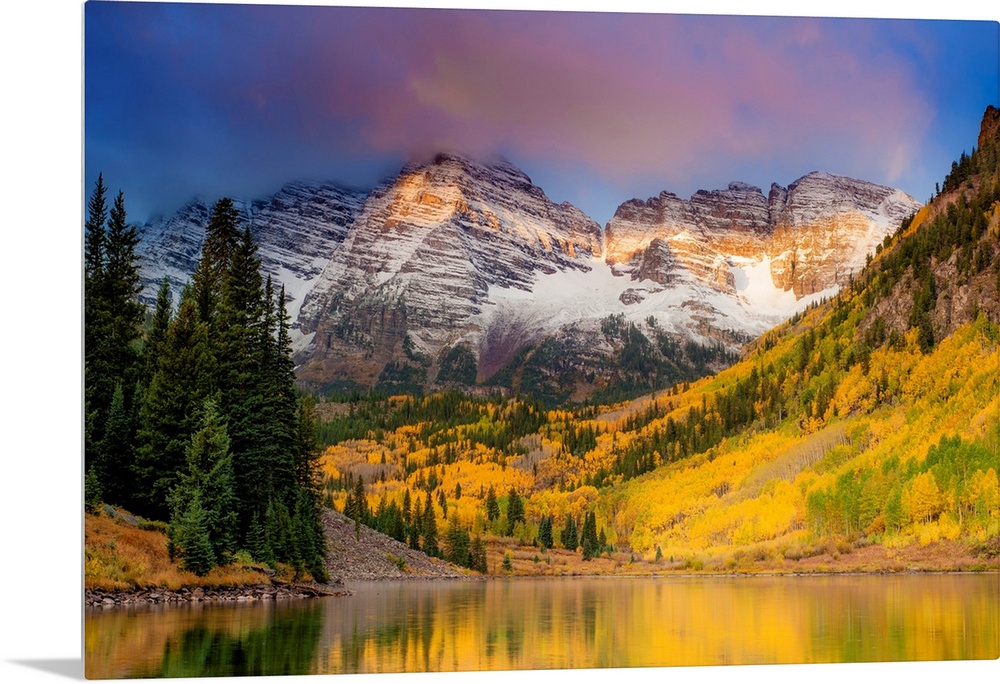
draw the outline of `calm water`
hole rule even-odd
[[[601,579],[519,579],[461,582],[352,584],[352,597],[233,605],[162,607],[86,611],[85,659],[88,678],[308,674],[788,663],[994,659],[1000,657],[1000,575],[974,575]]]

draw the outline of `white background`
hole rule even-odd
[[[0,322],[0,403],[0,530],[0,682],[48,682],[82,678],[82,608],[81,437],[80,424],[81,367],[80,266],[82,259],[82,26],[83,4],[77,0],[13,0],[0,9],[0,45],[3,79],[0,83],[0,171],[3,205],[0,215]],[[267,678],[265,682],[342,681],[450,684],[472,680],[484,684],[504,684],[514,676],[527,684],[556,681],[575,682],[626,678],[639,684],[667,681],[818,682],[908,681],[1000,681],[1000,661],[812,666],[774,666],[463,674],[344,676]],[[1000,3],[977,0],[893,3],[882,0],[815,0],[806,4],[765,0],[753,3],[712,0],[653,3],[647,0],[514,2],[384,2],[379,0],[354,4],[377,5],[616,11],[663,11],[710,14],[754,14],[998,20]],[[345,4],[300,1],[296,4]],[[215,678],[196,681],[225,682]]]

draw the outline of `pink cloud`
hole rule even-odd
[[[768,155],[841,141],[892,148],[896,159],[908,159],[906,140],[917,140],[928,123],[906,65],[882,54],[877,62],[858,53],[856,41],[844,41],[845,31],[832,32],[819,20],[700,20],[668,16],[462,13],[416,13],[403,22],[361,24],[350,42],[353,50],[374,50],[353,63],[344,61],[342,46],[331,55],[337,63],[327,83],[328,112],[335,116],[354,115],[365,122],[360,133],[376,151],[420,151],[445,146],[474,153],[507,152],[530,158],[554,158],[609,173],[638,175],[697,167],[707,155]],[[857,40],[878,39],[861,34]]]

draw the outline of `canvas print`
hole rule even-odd
[[[997,22],[590,12],[90,1],[84,4],[84,141],[82,254],[84,326],[84,655],[91,679],[392,673],[997,659],[1000,655],[1000,132]]]

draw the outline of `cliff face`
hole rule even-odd
[[[490,304],[490,289],[528,293],[534,291],[539,275],[567,271],[586,272],[601,249],[601,228],[576,208],[552,203],[523,173],[505,162],[483,165],[458,157],[441,155],[429,164],[407,166],[393,182],[372,193],[340,249],[335,253],[304,303],[300,320],[301,330],[312,337],[300,373],[303,378],[317,380],[345,373],[360,383],[372,383],[389,362],[432,357],[447,346],[484,335],[485,327],[479,318]]]
[[[912,197],[890,188],[830,174],[812,173],[792,183],[787,189],[773,184],[766,198],[760,189],[741,183],[732,183],[725,191],[699,191],[687,202],[668,192],[644,202],[635,199],[621,206],[607,228],[607,259],[619,273],[628,274],[634,279],[665,283],[678,277],[678,271],[685,271],[701,283],[736,296],[740,291],[740,269],[766,263],[774,290],[793,293],[796,300],[846,283],[864,264],[866,255],[907,216],[915,213],[920,206]],[[669,263],[661,257],[667,248],[673,258]],[[650,251],[659,267],[653,267],[647,255]]]

